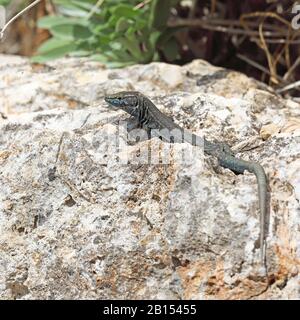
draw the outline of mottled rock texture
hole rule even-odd
[[[32,65],[24,58],[0,55],[0,299],[121,299],[299,299],[300,225],[300,105],[292,101],[282,99],[264,85],[233,71],[217,68],[198,60],[182,67],[158,63],[130,67],[120,70],[108,70],[98,63],[75,59],[64,59],[44,65]],[[235,175],[230,171],[218,167],[215,159],[204,155],[200,149],[186,144],[167,144],[155,139],[126,145],[124,135],[119,134],[118,121],[126,119],[127,115],[108,106],[103,100],[104,94],[122,90],[138,90],[150,97],[161,110],[171,116],[177,123],[194,132],[205,134],[208,139],[225,141],[239,152],[238,157],[258,161],[264,166],[269,179],[271,199],[268,225],[267,252],[268,276],[264,275],[259,264],[259,216],[256,179],[250,173]],[[149,148],[152,159],[167,154],[168,160],[149,163]]]

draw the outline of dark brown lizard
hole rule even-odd
[[[223,143],[213,143],[184,129],[178,125],[169,117],[163,113],[145,96],[139,92],[131,91],[125,91],[114,94],[105,96],[105,101],[111,105],[119,108],[125,111],[131,115],[135,121],[135,126],[131,125],[131,129],[135,127],[144,128],[153,136],[157,136],[166,142],[186,142],[204,148],[204,152],[209,155],[216,157],[219,163],[222,167],[227,168],[237,174],[243,174],[245,170],[256,175],[258,187],[260,214],[260,254],[261,264],[265,266],[265,224],[268,198],[267,197],[268,186],[266,174],[262,166],[258,163],[244,160],[236,158],[233,152],[227,144]]]

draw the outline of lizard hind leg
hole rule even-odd
[[[228,144],[226,143],[220,142],[222,143],[218,143],[219,145],[222,149],[225,154],[230,155],[234,157],[235,155],[235,154]]]
[[[215,144],[218,146],[217,155],[218,160],[220,165],[225,168],[230,169],[233,173],[237,175],[239,174],[243,174],[245,170],[252,168],[252,166],[248,163],[235,157],[235,153],[232,150],[228,144],[222,142]]]
[[[244,161],[237,158],[236,159],[235,153],[228,144],[224,143],[220,142],[222,143],[219,143],[224,153],[224,157],[225,157],[229,158],[232,164],[231,171],[237,175],[242,174],[244,174],[244,171],[247,170],[247,166],[248,167]],[[250,169],[250,164],[249,167]]]

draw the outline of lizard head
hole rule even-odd
[[[107,103],[111,105],[122,109],[133,116],[136,116],[138,113],[139,103],[140,99],[139,98],[141,94],[137,92],[133,91],[124,91],[122,92],[121,92],[109,95],[106,95],[104,99]]]

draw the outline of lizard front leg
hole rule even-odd
[[[126,122],[128,143],[131,145],[133,145],[136,143],[147,140],[151,138],[150,130],[148,129],[143,127],[139,121],[135,117],[131,117],[126,120]]]

